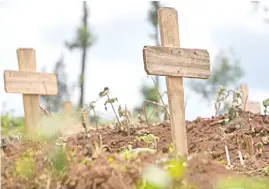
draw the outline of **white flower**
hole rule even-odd
[[[169,188],[171,186],[172,180],[169,174],[159,167],[155,165],[151,165],[142,170],[144,171],[142,173],[142,178],[146,180],[148,183],[152,184],[161,188]]]

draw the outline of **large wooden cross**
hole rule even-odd
[[[23,94],[24,115],[25,119],[25,128],[27,133],[32,132],[33,130],[38,124],[40,116],[39,95],[57,95],[58,91],[57,84],[57,79],[55,74],[46,73],[42,73],[36,72],[36,57],[34,49],[25,48],[21,48],[17,50],[17,57],[18,61],[19,71],[15,71],[5,70],[4,73],[4,77],[5,91],[8,93],[19,93]]]
[[[188,155],[187,136],[185,124],[184,96],[183,81],[183,77],[192,78],[201,78],[205,79],[210,77],[210,65],[208,50],[179,48],[180,46],[177,11],[172,8],[160,8],[158,11],[158,17],[161,41],[161,46],[145,46],[143,50],[144,68],[148,75],[155,75],[166,76],[166,83],[168,96],[170,117],[171,117],[171,126],[173,145],[176,153],[182,155]]]

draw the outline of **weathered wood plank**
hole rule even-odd
[[[203,79],[209,78],[210,74],[210,60],[208,51],[203,49],[189,49],[183,48],[167,47],[145,46],[143,50],[144,66],[145,71],[150,75],[173,76],[185,77],[190,78],[205,78]]]
[[[252,101],[248,101],[246,104],[245,112],[246,111],[247,111],[251,112],[255,114],[260,114],[261,112],[261,106],[259,102]]]
[[[11,93],[33,94],[44,95],[57,95],[58,91],[57,86],[57,79],[55,74],[45,73],[32,72],[12,71],[7,70],[4,73],[5,88],[6,92]]]
[[[171,129],[173,141],[173,145],[176,153],[182,155],[188,155],[187,140],[187,135],[185,123],[184,99],[183,77],[178,77],[166,76],[166,82],[167,90],[169,105],[169,109],[171,121]],[[178,22],[177,11],[172,8],[159,8],[158,11],[158,17],[160,32],[161,42],[161,46],[166,47],[180,47],[179,35]]]

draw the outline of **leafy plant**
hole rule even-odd
[[[264,110],[264,114],[267,115],[268,113],[267,107],[269,106],[269,98],[263,101],[263,105],[265,109]]]
[[[216,110],[215,116],[217,116],[220,110],[221,105],[225,106],[224,107],[228,112],[228,117],[229,121],[233,119],[238,116],[238,111],[240,106],[242,102],[241,93],[238,89],[232,90],[226,90],[225,88],[221,88],[218,90],[217,97],[215,104],[215,112]],[[232,95],[232,101],[230,105],[226,102],[231,93]]]
[[[12,117],[7,113],[1,116],[1,134],[4,135],[9,135],[11,133],[15,132],[24,133],[24,118],[22,117]]]
[[[107,87],[105,87],[104,90],[99,93],[99,97],[107,97],[107,100],[105,102],[104,107],[105,105],[105,110],[107,110],[107,104],[110,104],[114,113],[115,116],[120,126],[121,125],[122,125],[121,121],[120,121],[118,116],[115,110],[113,103],[114,103],[119,100],[116,98],[110,98],[109,93],[109,88]]]
[[[124,118],[124,125],[123,123],[124,128],[126,128],[128,135],[129,137],[130,135],[130,129],[131,125],[130,127],[131,122],[130,118],[130,114],[129,110],[128,110],[126,105],[125,104],[125,109],[122,109],[121,104],[120,106],[119,104],[118,111],[119,116]]]
[[[155,164],[150,166],[143,169],[142,173],[142,177],[137,183],[135,189],[164,189],[171,188],[169,189],[176,188],[184,188],[189,189],[191,186],[187,184],[184,184],[184,179],[183,179],[186,169],[184,165],[186,161],[186,159],[181,157],[177,158],[172,158],[165,161],[160,164]]]
[[[15,175],[16,175],[28,180],[33,178],[35,175],[35,166],[34,153],[32,149],[29,149],[21,155],[15,162]]]
[[[152,147],[152,148],[156,149],[157,148],[157,144],[159,140],[159,137],[156,136],[152,134],[149,134],[147,135],[136,137],[137,142],[138,141],[142,141],[146,143],[148,148]]]
[[[218,182],[216,187],[214,188],[219,189],[236,188],[253,189],[268,189],[269,185],[268,180],[261,180],[249,178],[239,177],[234,177],[227,179],[223,179]]]
[[[53,172],[59,175],[63,174],[66,171],[68,163],[68,158],[67,153],[65,147],[61,146],[55,146],[55,147],[49,155],[48,161],[49,159],[49,161]]]

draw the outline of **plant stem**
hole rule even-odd
[[[148,128],[149,126],[147,115],[146,113],[145,102],[143,104],[143,110],[145,117]]]
[[[122,126],[122,124],[117,115],[114,107],[112,103],[110,103],[114,113],[119,124]],[[110,98],[108,94],[106,94],[107,97],[110,102]]]
[[[95,121],[95,123],[96,127],[98,133],[99,131],[99,130],[97,122],[97,118],[95,108],[93,106],[93,110]]]
[[[164,107],[169,118],[170,120],[170,115],[163,100],[162,96],[157,88],[157,92]],[[157,83],[156,82],[151,75],[151,78],[154,83],[155,87],[157,87]]]

